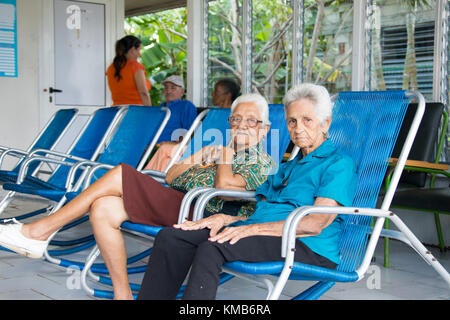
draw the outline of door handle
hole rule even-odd
[[[60,89],[56,89],[52,87],[49,87],[49,91],[50,95],[52,93],[60,93],[64,91]]]

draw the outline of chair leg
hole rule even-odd
[[[397,215],[393,214],[390,219],[396,226],[403,235],[409,240],[409,244],[429,265],[445,280],[450,288],[450,275],[448,272],[431,253],[414,234],[403,222]]]
[[[6,208],[7,208],[9,204],[13,199],[15,195],[16,192],[14,191],[9,191],[6,195],[1,201],[0,204],[0,214],[2,214]]]
[[[252,275],[247,274],[243,274],[224,268],[223,273],[229,274],[227,275],[221,276],[220,284],[221,284],[233,278],[229,276],[229,275],[252,282],[258,285],[262,285],[266,287],[267,293],[266,300],[278,300],[279,296],[279,294],[274,294],[275,287],[272,281],[267,277],[259,277]],[[284,283],[283,286],[281,287],[284,287]]]
[[[434,215],[436,227],[438,237],[439,241],[439,247],[441,252],[443,252],[445,249],[445,243],[444,241],[442,229],[440,221],[440,217],[438,212],[435,212]]]
[[[293,300],[316,300],[318,299],[326,292],[332,287],[334,286],[335,282],[332,282],[320,281],[292,299]]]
[[[6,219],[7,220],[13,218],[14,218],[18,221],[22,220],[39,215],[44,213],[48,213],[51,209],[52,207],[50,204],[50,206],[37,210],[23,214],[18,216],[3,218],[0,219],[0,223],[4,223]]]
[[[389,237],[384,237],[384,266],[385,268],[389,268]],[[384,229],[389,230],[390,225],[388,219],[386,219],[384,223]]]
[[[86,260],[85,266],[82,271],[81,276],[81,281],[82,287],[86,293],[92,296],[94,295],[94,289],[90,288],[88,284],[87,283],[87,278],[88,272],[98,256],[100,255],[100,251],[96,245],[89,254]]]

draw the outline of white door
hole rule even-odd
[[[67,0],[44,0],[42,37],[40,43],[40,64],[41,126],[57,109],[72,107],[78,107],[82,113],[89,113],[100,107],[110,105],[110,95],[105,76],[106,67],[110,64],[114,55],[114,43],[118,36],[116,35],[117,25],[123,25],[123,21],[116,21],[120,15],[116,15],[116,1],[110,0],[71,1]]]
[[[49,99],[54,99],[55,106],[106,106],[105,67],[105,4],[99,3],[88,3],[76,1],[54,0],[54,64],[55,70],[54,87],[49,87]]]
[[[42,29],[40,42],[39,63],[40,91],[40,123],[41,127],[45,124],[53,113],[59,109],[77,107],[81,114],[90,114],[98,108],[111,105],[111,99],[105,76],[106,67],[110,64],[114,55],[114,44],[123,31],[123,13],[117,13],[124,1],[108,0],[71,1],[67,0],[43,0]],[[82,116],[79,121],[75,123],[80,128],[84,124]],[[65,150],[65,143],[63,139],[63,146],[56,149]],[[67,137],[69,141],[74,137]],[[76,129],[73,134],[77,134]]]

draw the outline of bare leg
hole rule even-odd
[[[24,224],[21,230],[24,236],[37,240],[46,240],[54,233],[69,222],[81,217],[89,211],[94,201],[102,197],[111,196],[122,197],[123,192],[122,187],[122,167],[119,165],[109,171],[85,190],[59,210],[48,216],[29,224]]]
[[[157,151],[153,156],[145,168],[145,169],[149,169],[159,171],[164,171],[171,160],[173,156],[173,155],[177,149],[178,145],[177,143],[170,142],[166,142],[161,144],[161,145]]]
[[[109,272],[113,284],[114,292],[114,299],[133,299],[128,279],[126,257],[126,250],[124,238],[119,228],[121,224],[129,218],[125,210],[122,197],[108,196],[96,200],[91,206],[90,215],[90,219],[93,229],[96,241]]]

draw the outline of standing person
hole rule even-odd
[[[256,191],[256,211],[249,217],[242,217],[217,214],[198,221],[188,221],[160,231],[156,237],[138,299],[175,299],[183,282],[190,271],[183,298],[197,300],[214,299],[219,285],[219,277],[224,263],[239,260],[248,262],[281,261],[281,244],[284,221],[295,208],[303,206],[348,206],[352,205],[356,184],[356,174],[355,165],[352,159],[339,151],[327,137],[331,121],[331,100],[325,87],[310,84],[303,84],[289,90],[284,99],[288,131],[294,144],[302,150],[293,160],[281,164],[277,173],[269,177]],[[341,230],[342,217],[335,214],[311,214],[302,219],[297,228],[296,233],[295,261],[333,269],[339,264],[339,241]]]
[[[108,68],[106,72],[108,83],[111,93],[114,106],[119,105],[142,105],[151,106],[151,99],[149,93],[151,85],[146,76],[145,67],[136,60],[141,56],[142,42],[136,37],[131,35],[127,35],[116,42],[115,48],[116,54],[112,63]]]
[[[216,82],[214,89],[212,93],[212,104],[220,108],[230,108],[233,101],[238,97],[240,90],[239,85],[232,79],[225,78]],[[166,169],[178,147],[178,142],[173,141],[171,142],[162,142],[157,151],[153,156],[145,168],[162,172]],[[179,156],[181,157],[181,152]]]

